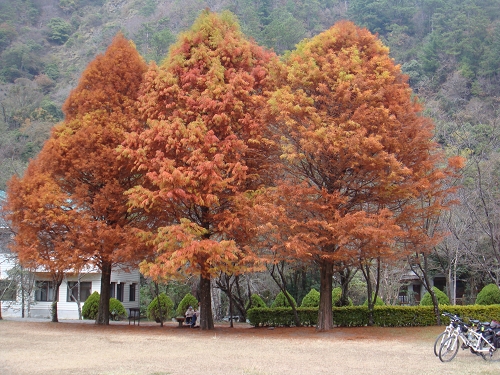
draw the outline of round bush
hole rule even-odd
[[[449,299],[446,294],[437,288],[436,287],[432,287],[432,289],[436,296],[439,305],[449,305],[450,303]],[[426,292],[423,296],[420,302],[420,306],[431,306],[433,305],[431,296],[429,292]]]
[[[95,320],[97,317],[100,298],[99,292],[95,291],[90,295],[84,303],[83,307],[82,308],[82,315],[84,319],[91,319]]]
[[[477,305],[487,305],[500,304],[500,290],[498,286],[496,284],[492,283],[485,286],[478,294],[475,303]]]
[[[341,287],[337,287],[332,290],[332,307],[340,306],[340,300],[342,292],[342,288]],[[350,298],[348,298],[348,306],[352,306],[353,304],[352,299]]]
[[[280,291],[276,297],[271,307],[273,308],[282,307],[291,307],[287,299],[282,291]],[[291,299],[295,307],[297,304],[294,298],[287,292],[288,295]]]
[[[128,316],[127,312],[122,303],[118,299],[114,298],[110,298],[109,305],[109,311],[114,320],[119,320],[127,318]]]
[[[252,294],[250,298],[250,300],[247,306],[247,310],[251,308],[266,308],[268,307],[262,298],[257,294]]]
[[[160,308],[158,304],[158,297],[154,298],[147,308],[147,315],[148,319],[153,320],[160,323],[160,318],[164,321],[171,318],[174,308],[174,303],[165,293],[161,293],[159,296],[161,307],[162,314],[160,315]]]
[[[384,301],[380,298],[381,297],[377,295],[377,298],[376,298],[374,306],[383,306],[385,305]],[[366,299],[363,305],[364,306],[368,306],[368,299]]]
[[[178,306],[176,312],[178,316],[184,316],[185,313],[189,306],[192,306],[194,310],[196,310],[198,306],[198,302],[196,298],[190,293],[187,293],[181,301],[180,301]]]
[[[90,295],[85,302],[82,308],[82,315],[84,319],[89,319],[93,320],[97,319],[100,297],[99,293],[96,291]],[[115,298],[110,298],[109,305],[109,311],[112,319],[117,320],[126,318],[128,315],[126,310],[121,302]]]
[[[313,287],[308,294],[304,296],[303,301],[302,299],[301,307],[317,307],[319,306],[320,298],[320,293],[316,290]]]

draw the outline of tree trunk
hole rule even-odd
[[[210,278],[205,278],[202,274],[200,277],[200,306],[201,310],[200,319],[199,325],[202,330],[214,330],[214,325],[212,312],[211,295],[211,282]]]
[[[61,283],[61,281],[59,281],[54,283],[54,293],[51,306],[51,314],[52,322],[58,322],[58,296]]]
[[[161,304],[159,287],[158,282],[154,282],[155,288],[155,292],[158,304],[159,316],[160,322],[160,326],[163,327],[163,310]]]
[[[100,300],[99,302],[98,315],[95,323],[98,325],[109,325],[109,318],[110,316],[109,311],[110,289],[111,271],[112,267],[110,262],[106,261],[103,261],[101,271],[102,272],[101,277]]]
[[[232,286],[230,282],[229,283],[228,291],[229,305],[230,323],[230,327],[232,328],[234,327],[233,320],[233,303],[232,290]]]
[[[347,306],[349,306],[349,301],[348,292],[349,284],[351,280],[353,275],[353,271],[349,267],[345,267],[344,269],[339,272],[340,277],[341,291],[341,296],[337,304],[338,307]]]
[[[290,295],[288,291],[287,285],[286,278],[284,274],[284,269],[286,262],[282,261],[273,265],[271,269],[268,269],[273,279],[279,287],[285,298],[290,306],[291,306],[295,324],[299,328],[301,325],[300,319],[298,315],[297,308],[296,304],[292,300]],[[276,269],[278,273],[279,279],[275,274]]]
[[[437,325],[441,325],[441,320],[439,308],[437,299],[435,294],[432,289],[432,286],[430,282],[428,271],[428,261],[427,256],[424,252],[422,254],[417,253],[415,257],[419,261],[415,262],[409,259],[409,264],[411,269],[419,278],[425,288],[429,293],[433,302],[434,309],[434,313],[436,318]],[[421,254],[423,260],[424,265],[422,265],[419,258]],[[420,274],[415,270],[417,266],[419,271],[420,269]]]
[[[333,328],[332,296],[332,289],[333,267],[333,263],[326,261],[322,261],[320,265],[320,301],[318,313],[317,331],[325,331],[329,330]]]

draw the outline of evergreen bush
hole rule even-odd
[[[184,315],[187,310],[189,306],[192,306],[194,310],[196,310],[198,306],[198,301],[191,293],[187,293],[181,301],[180,301],[178,306],[176,312],[178,316],[184,316]]]
[[[82,310],[82,315],[84,319],[88,319],[93,320],[97,319],[100,297],[99,293],[96,291],[90,295],[84,303]],[[126,310],[121,302],[115,298],[110,298],[109,306],[109,310],[111,318],[117,320],[126,318],[128,315]]]
[[[280,291],[273,302],[271,307],[273,308],[284,307],[291,307],[285,295],[282,291]],[[292,296],[287,292],[288,295],[291,299],[295,307],[297,304],[293,296]]]
[[[247,306],[247,310],[251,308],[266,308],[268,307],[263,299],[257,294],[252,294],[250,298],[250,300]]]
[[[100,297],[99,293],[96,291],[90,295],[84,303],[83,307],[82,308],[82,315],[84,319],[90,319],[95,320],[97,317]]]
[[[303,299],[300,307],[319,307],[320,298],[320,294],[317,290],[313,289],[311,289],[309,293],[305,295]]]
[[[436,296],[439,305],[450,305],[450,302],[448,296],[443,292],[436,287],[432,287],[432,289]],[[433,305],[431,296],[429,292],[426,292],[423,296],[420,302],[420,306],[431,306]]]
[[[385,303],[381,298],[381,297],[377,295],[374,306],[384,306],[385,304]],[[368,306],[368,300],[367,298],[363,304],[363,306]],[[373,299],[373,294],[372,297]]]
[[[342,292],[342,288],[341,287],[337,287],[332,290],[332,307],[339,307]],[[352,306],[353,304],[353,303],[351,298],[348,298],[348,306]]]
[[[111,317],[115,320],[119,320],[127,318],[128,315],[126,310],[123,305],[118,299],[114,298],[110,298],[109,305],[109,310]]]
[[[487,305],[500,304],[500,290],[499,288],[496,284],[492,283],[487,285],[478,293],[475,303],[477,305]]]
[[[155,321],[159,323],[161,318],[164,322],[171,318],[174,310],[174,304],[172,300],[164,293],[160,293],[159,298],[157,297],[154,298],[147,308],[147,319]],[[158,298],[160,301],[162,314],[160,314],[160,307],[158,304]]]

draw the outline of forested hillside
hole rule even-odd
[[[456,198],[462,203],[444,221],[452,235],[435,252],[436,267],[451,278],[467,278],[472,286],[482,284],[485,274],[498,282],[500,259],[500,216],[498,208],[499,142],[498,135],[500,99],[500,0],[200,0],[0,0],[0,190],[4,190],[7,182],[13,174],[22,174],[29,159],[37,154],[54,124],[62,119],[61,107],[86,65],[107,47],[119,30],[136,43],[138,50],[147,61],[161,61],[178,34],[189,27],[205,7],[217,12],[228,9],[237,15],[243,31],[262,45],[284,54],[304,38],[310,38],[342,19],[349,19],[377,34],[390,49],[391,55],[409,77],[411,86],[426,108],[426,114],[435,119],[437,140],[450,153],[458,153],[468,158],[461,189]]]

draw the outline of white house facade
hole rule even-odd
[[[54,286],[50,276],[47,272],[29,272],[21,269],[17,263],[14,255],[9,251],[8,244],[14,238],[5,222],[0,217],[0,296],[2,317],[23,317],[24,309],[24,317],[41,318],[50,318],[52,301],[54,293]],[[87,269],[77,274],[68,272],[65,276],[58,293],[58,319],[78,319],[79,315],[77,302],[79,297],[81,307],[87,298],[96,291],[100,294],[101,284],[101,273],[96,269]],[[131,308],[139,308],[140,302],[139,295],[140,275],[139,270],[116,266],[112,270],[110,288],[110,295],[122,302],[127,311]],[[0,203],[4,196],[0,193]]]

